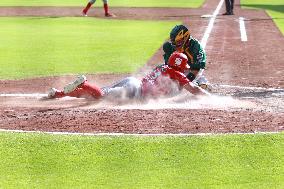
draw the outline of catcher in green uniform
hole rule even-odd
[[[190,67],[190,69],[188,73],[184,73],[186,74],[188,79],[194,83],[205,89],[208,87],[208,83],[207,79],[203,76],[203,72],[205,68],[206,64],[206,54],[199,41],[191,36],[189,31],[187,27],[183,25],[177,25],[171,30],[170,35],[170,42],[168,42],[164,43],[163,47],[164,53],[164,60],[167,65],[168,61],[168,60],[171,55],[174,51],[177,51],[185,54],[188,58],[188,64]]]

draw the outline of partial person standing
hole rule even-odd
[[[109,12],[108,0],[102,0],[104,5],[104,10],[106,18],[107,17],[115,17],[115,15]],[[82,11],[83,16],[87,16],[87,13],[88,11],[91,7],[96,1],[97,0],[89,0],[88,4],[86,6]]]
[[[234,4],[234,0],[225,0],[226,12],[222,14],[225,15],[234,15],[233,10]]]

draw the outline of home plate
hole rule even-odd
[[[201,18],[210,18],[214,15],[208,15],[210,14],[206,15],[202,15]]]

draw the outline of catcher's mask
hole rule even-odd
[[[187,62],[188,62],[188,60],[187,56],[183,53],[181,53],[176,51],[174,52],[173,52],[169,58],[168,63],[169,66],[176,70],[181,71],[179,72],[184,72],[185,70],[190,68],[190,67]]]
[[[170,39],[172,44],[178,49],[179,49],[183,48],[187,40],[189,39],[190,35],[189,31],[187,27],[183,25],[177,25],[171,30],[170,35]]]

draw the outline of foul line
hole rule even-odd
[[[40,97],[38,98],[43,97],[47,97],[47,94],[43,94],[35,93],[27,94],[15,93],[13,94],[0,94],[0,97]]]
[[[207,42],[207,41],[209,37],[211,32],[214,25],[215,20],[223,4],[224,0],[220,0],[220,1],[212,16],[208,25],[201,41],[201,46],[205,49]]]
[[[241,89],[256,90],[260,90],[275,91],[284,91],[284,89],[278,88],[272,88],[256,87],[248,87],[250,86],[246,87],[242,86],[238,86],[224,85],[226,84],[222,85],[223,84],[219,85],[216,85],[224,88],[230,88]]]
[[[176,134],[172,133],[168,133],[146,134],[126,133],[85,133],[65,132],[55,132],[35,131],[15,130],[1,129],[0,128],[0,132],[17,133],[27,133],[42,134],[61,135],[66,135],[85,136],[117,136],[115,137],[124,136],[144,137],[157,137],[161,136],[170,137],[179,137],[198,136],[209,136],[228,135],[245,135],[264,134],[277,134],[282,133],[282,131],[274,132],[260,132],[240,133],[194,133],[196,134],[190,133],[178,133]]]
[[[241,34],[241,41],[245,41],[243,42],[247,41],[247,36],[245,27],[244,18],[243,17],[239,17],[240,32]]]

